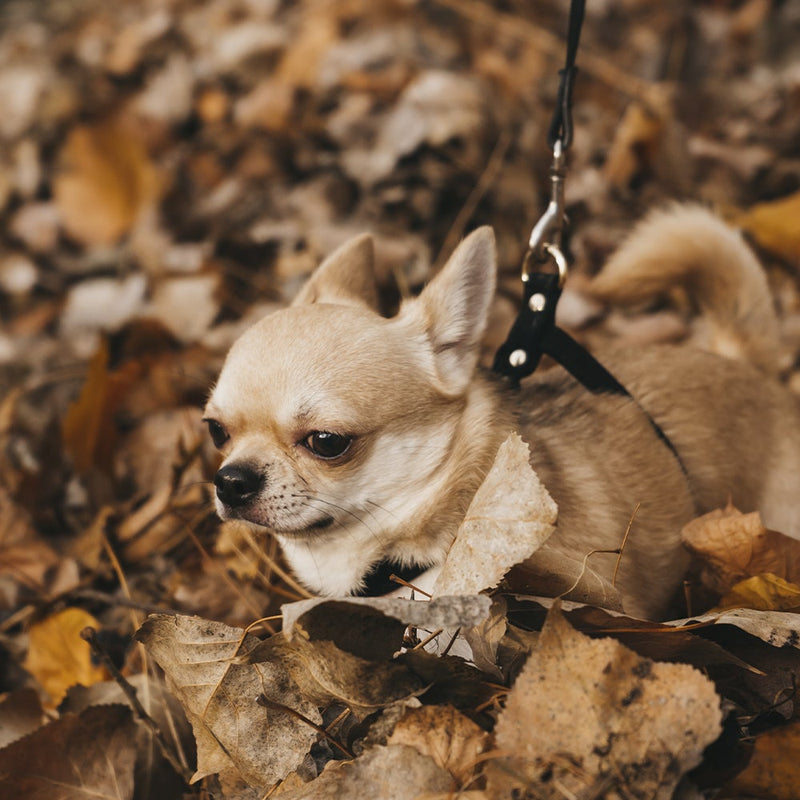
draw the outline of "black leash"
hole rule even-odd
[[[572,114],[572,94],[577,67],[575,61],[585,9],[585,0],[572,0],[568,25],[566,65],[559,73],[560,79],[556,108],[548,131],[548,143],[553,153],[551,172],[551,198],[547,208],[532,230],[522,267],[524,294],[522,306],[505,342],[496,353],[493,370],[508,377],[516,384],[535,370],[543,355],[548,355],[563,367],[590,392],[613,394],[629,398],[642,411],[656,434],[674,455],[683,473],[688,477],[688,472],[676,448],[658,424],[621,383],[577,341],[555,324],[556,308],[567,273],[567,262],[562,249],[563,230],[565,217],[564,185],[566,152],[573,139]],[[556,266],[556,272],[532,269],[536,266],[545,266],[549,260]]]

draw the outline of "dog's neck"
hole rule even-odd
[[[487,381],[477,378],[464,398],[462,410],[453,421],[447,439],[444,460],[434,479],[413,497],[398,497],[402,507],[391,511],[370,509],[368,524],[354,523],[311,538],[297,538],[277,535],[286,556],[300,581],[317,594],[333,596],[347,595],[359,589],[365,576],[376,563],[387,560],[406,565],[433,566],[443,561],[470,502],[491,465],[498,448],[512,426],[511,418],[503,409],[497,390]]]

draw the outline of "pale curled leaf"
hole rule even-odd
[[[700,762],[704,748],[721,733],[721,703],[712,683],[694,668],[685,665],[658,663],[641,657],[612,639],[591,639],[571,627],[556,605],[550,612],[538,642],[511,691],[495,730],[497,747],[509,757],[487,764],[489,795],[499,798],[511,797],[515,789],[535,787],[537,797],[582,796],[602,786],[633,797],[670,799],[680,776]],[[550,774],[551,780],[540,780],[543,773]]]
[[[496,586],[511,567],[523,561],[538,549],[553,532],[557,514],[557,507],[529,464],[529,448],[517,434],[511,434],[499,449],[494,464],[473,498],[436,582],[433,593],[435,597],[446,595],[470,595]]]
[[[198,750],[198,764],[195,779],[234,767],[250,786],[269,787],[300,765],[317,735],[314,728],[283,707],[294,710],[316,724],[322,722],[317,708],[300,694],[281,658],[257,664],[239,662],[261,642],[240,629],[194,617],[152,615],[136,634],[165,672],[170,689],[180,701],[193,728]],[[256,702],[261,694],[269,701],[266,708]]]
[[[282,606],[283,628],[286,636],[291,639],[296,625],[302,625],[302,617],[317,607],[330,604],[360,606],[366,610],[371,609],[377,610],[386,616],[396,619],[405,624],[429,630],[473,627],[488,617],[491,602],[488,597],[474,595],[461,597],[437,597],[429,602],[390,597],[376,598],[347,597],[334,600],[323,598],[311,598]],[[336,636],[332,633],[330,638],[336,641]]]
[[[744,514],[730,505],[724,509],[718,509],[689,522],[682,530],[682,540],[686,548],[703,563],[702,581],[711,589],[722,594],[728,591],[742,579],[762,574],[769,573],[794,583],[800,583],[800,542],[765,528],[758,512]]]
[[[405,745],[371,747],[353,762],[330,762],[319,777],[304,786],[278,795],[284,800],[341,800],[345,798],[368,798],[372,800],[407,800],[418,797],[422,792],[450,792],[454,789],[452,776],[428,756],[422,755],[416,748]]]
[[[460,785],[464,785],[473,774],[480,755],[486,748],[489,735],[474,722],[449,705],[437,706],[425,706],[415,709],[409,709],[398,722],[388,741],[389,745],[410,745],[422,754],[431,757],[438,766],[448,771]]]
[[[775,647],[791,646],[800,649],[800,614],[792,612],[764,611],[746,608],[737,608],[718,612],[711,612],[694,617],[667,622],[663,624],[679,627],[688,624],[705,622],[718,625],[732,625],[750,634]]]

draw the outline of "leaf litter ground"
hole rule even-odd
[[[0,215],[0,666],[0,794],[9,798],[164,797],[697,797],[723,786],[729,796],[795,798],[800,750],[795,690],[800,662],[798,544],[729,508],[686,529],[684,542],[701,563],[677,622],[647,623],[621,616],[615,589],[592,571],[591,559],[569,561],[546,544],[555,512],[513,441],[475,502],[432,600],[311,601],[285,570],[274,543],[213,515],[208,486],[216,462],[199,426],[200,409],[229,344],[246,325],[288,301],[319,259],[353,233],[374,231],[387,308],[421,285],[464,232],[486,222],[497,230],[502,283],[486,342],[487,358],[504,337],[515,309],[521,248],[546,199],[548,156],[544,141],[563,49],[566,3],[475,2],[203,0],[10,2],[0,8]],[[705,200],[749,234],[767,268],[782,326],[786,382],[800,392],[800,252],[797,235],[800,130],[797,2],[744,1],[659,7],[643,2],[589,4],[580,61],[568,194],[573,272],[561,305],[563,323],[589,343],[612,337],[627,343],[692,339],[696,330],[680,305],[633,313],[601,308],[578,292],[645,207],[676,197]],[[535,585],[537,597],[513,591],[506,570],[536,551],[513,585]],[[488,534],[510,542],[507,550],[479,543]]]

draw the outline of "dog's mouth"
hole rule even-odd
[[[326,516],[308,526],[305,530],[323,530],[329,527],[334,521],[333,517]]]

